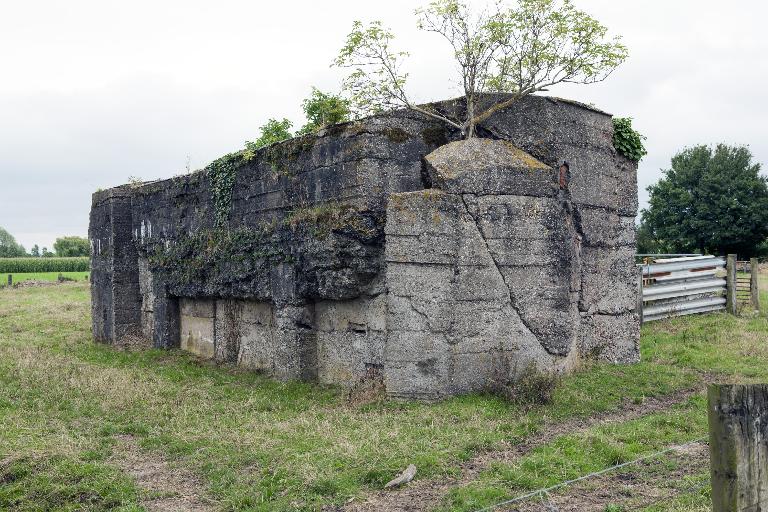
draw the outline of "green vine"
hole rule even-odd
[[[635,162],[639,162],[647,153],[642,141],[647,138],[632,128],[632,118],[613,118],[614,131],[613,138],[613,145],[618,152],[627,158]]]
[[[214,209],[215,225],[218,227],[226,226],[232,206],[232,195],[234,187],[237,169],[242,163],[242,153],[231,153],[214,161],[205,168],[210,181]]]

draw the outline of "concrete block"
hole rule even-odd
[[[180,328],[181,338],[180,344],[181,349],[207,359],[213,358],[215,354],[214,321],[213,317],[195,316],[182,312]],[[187,306],[193,301],[187,301]]]
[[[640,324],[638,315],[630,312],[618,315],[608,315],[598,314],[586,317],[582,324],[579,343],[582,357],[595,359],[615,363],[634,363],[640,361],[640,350],[639,346]]]

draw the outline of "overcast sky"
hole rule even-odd
[[[29,249],[34,243],[50,248],[58,235],[86,235],[91,192],[126,182],[132,176],[148,180],[183,173],[188,160],[195,169],[257,137],[258,129],[269,117],[289,117],[297,126],[304,122],[299,105],[314,85],[325,90],[338,90],[340,71],[328,67],[354,20],[380,19],[393,28],[403,49],[410,50],[411,96],[424,101],[448,98],[457,94],[449,51],[438,37],[415,29],[412,1],[282,1],[120,0],[0,0],[0,223]],[[757,161],[768,165],[768,131],[764,118],[768,73],[768,8],[763,1],[657,0],[574,0],[575,4],[624,37],[631,58],[607,81],[598,85],[559,87],[551,93],[591,103],[616,115],[634,117],[636,128],[646,135],[649,154],[640,164],[639,183],[641,205],[647,201],[646,186],[656,181],[674,153],[689,144],[726,142],[749,145]]]

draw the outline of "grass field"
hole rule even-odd
[[[629,366],[591,365],[564,379],[550,405],[526,409],[490,396],[475,395],[455,398],[435,404],[383,401],[362,405],[350,404],[339,389],[299,383],[277,383],[251,372],[213,366],[178,351],[121,351],[91,342],[88,284],[81,282],[0,291],[0,510],[160,510],[172,503],[190,510],[318,510],[328,505],[363,510],[410,492],[415,503],[442,510],[473,510],[525,492],[635,458],[671,444],[694,440],[706,434],[706,406],[700,391],[706,381],[768,381],[768,320],[764,314],[738,318],[718,314],[651,323],[642,328],[642,363]],[[709,510],[707,486],[646,510]],[[417,480],[404,490],[385,494],[376,491],[411,462],[418,467]],[[418,493],[447,483],[453,484],[428,500]],[[514,456],[501,456],[529,442],[532,448]],[[707,481],[700,467],[690,478]],[[662,469],[675,472],[674,460]],[[468,474],[468,461],[479,461]],[[599,421],[614,414],[614,422]]]
[[[35,280],[38,281],[57,281],[59,274],[71,279],[78,281],[83,281],[91,272],[36,272],[34,273],[12,273],[13,283]],[[9,274],[5,273],[0,273],[0,286],[7,284]]]

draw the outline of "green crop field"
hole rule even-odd
[[[279,383],[252,372],[209,364],[179,351],[119,349],[91,342],[88,283],[80,282],[0,291],[0,510],[322,510],[395,510],[396,502],[420,510],[474,510],[523,493],[646,455],[667,446],[706,436],[706,406],[702,392],[707,381],[751,382],[768,380],[768,320],[765,313],[738,317],[714,314],[649,323],[642,330],[642,362],[635,365],[588,364],[561,382],[550,404],[524,407],[485,394],[459,397],[432,404],[394,401],[350,402],[342,389],[299,383]],[[683,469],[695,456],[632,469],[631,477],[602,482],[601,491],[616,489],[616,503],[600,501],[602,510],[709,510],[706,465]],[[419,469],[415,481],[399,491],[381,492],[382,485],[412,462]],[[589,487],[565,488],[552,492],[552,499],[582,499],[591,492]],[[660,504],[641,500],[669,491],[675,495]],[[621,508],[634,498],[637,506]]]
[[[0,273],[25,273],[48,272],[84,272],[89,270],[90,264],[90,257],[21,257],[19,258],[0,258]]]

